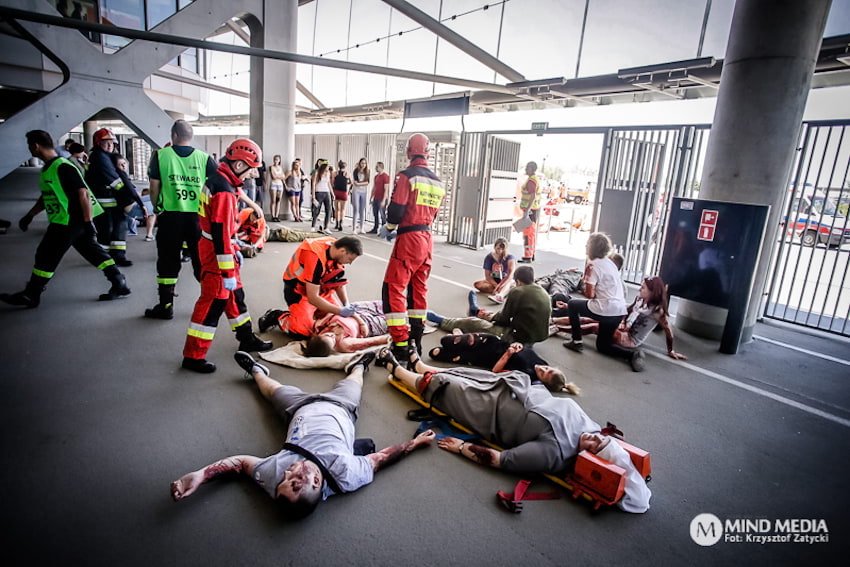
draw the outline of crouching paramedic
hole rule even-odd
[[[47,213],[49,225],[36,251],[32,274],[24,290],[13,294],[0,294],[0,301],[13,305],[34,308],[39,305],[41,295],[68,249],[72,246],[91,264],[101,270],[112,284],[110,290],[100,296],[100,300],[111,300],[131,294],[125,279],[110,256],[96,241],[96,231],[91,220],[104,212],[71,161],[56,154],[51,136],[44,130],[33,130],[26,134],[29,151],[34,156],[44,161],[39,182],[41,195],[29,212],[20,219],[19,228],[26,232],[35,215],[43,210]]]
[[[337,239],[326,237],[304,240],[295,251],[283,275],[284,287],[284,297],[289,307],[289,311],[273,309],[268,311],[260,318],[259,327],[262,333],[277,323],[281,330],[296,338],[307,338],[313,333],[316,311],[349,317],[353,315],[356,309],[348,301],[344,266],[350,264],[363,253],[362,243],[357,237],[347,236]]]
[[[237,238],[240,243],[242,253],[244,257],[253,257],[264,248],[266,237],[268,230],[266,222],[264,218],[257,215],[256,211],[249,207],[247,207],[238,213],[237,224]]]
[[[221,314],[225,312],[239,342],[239,351],[264,351],[272,348],[272,343],[263,341],[253,334],[240,277],[240,264],[237,260],[238,244],[235,243],[237,194],[244,179],[257,175],[257,168],[261,163],[262,155],[259,146],[250,139],[236,139],[228,148],[215,174],[209,176],[201,196],[198,214],[202,237],[199,242],[198,249],[201,265],[201,293],[193,312],[183,352],[183,367],[198,372],[207,373],[215,371],[215,364],[204,359],[211,344]]]
[[[440,179],[427,167],[427,160],[430,150],[430,141],[424,134],[416,133],[409,138],[407,144],[407,156],[410,161],[409,167],[396,175],[393,192],[387,212],[387,223],[379,231],[379,235],[389,241],[396,240],[384,277],[382,296],[389,331],[394,345],[393,350],[403,360],[407,360],[407,350],[414,346],[421,354],[421,341],[427,309],[427,280],[430,274],[433,245],[430,229],[444,198],[445,188]]]

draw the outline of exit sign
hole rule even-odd
[[[533,131],[544,131],[548,129],[548,122],[532,122],[531,129]]]

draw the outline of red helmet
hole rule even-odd
[[[252,140],[243,138],[244,139],[237,139],[228,146],[225,157],[231,161],[242,160],[252,168],[260,166],[262,161],[262,151],[258,145]]]
[[[93,143],[96,145],[102,141],[107,140],[117,141],[117,139],[111,130],[106,128],[102,128],[94,132],[93,137]]]
[[[407,155],[408,159],[418,155],[419,156],[427,157],[431,151],[429,138],[424,134],[420,133],[416,133],[411,135],[407,143]]]

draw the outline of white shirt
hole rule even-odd
[[[610,316],[625,315],[627,310],[622,281],[617,267],[608,257],[592,260],[590,264],[590,271],[586,283],[595,286],[596,297],[588,301],[587,308],[595,314],[603,316]]]

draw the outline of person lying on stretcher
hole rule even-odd
[[[617,505],[626,512],[642,513],[648,510],[651,493],[624,449],[609,436],[600,434],[601,428],[571,399],[553,396],[549,390],[553,377],[551,372],[542,373],[540,385],[533,385],[528,374],[518,371],[497,373],[466,367],[439,369],[424,364],[415,352],[411,352],[409,371],[400,365],[388,347],[378,353],[376,364],[387,368],[392,376],[420,395],[424,400],[474,431],[484,439],[506,449],[501,451],[449,437],[439,440],[437,445],[443,450],[460,454],[477,463],[519,474],[544,473],[562,476],[570,471],[574,457],[583,449],[626,470],[625,494]]]
[[[351,353],[388,343],[389,337],[381,301],[363,301],[351,303],[356,312],[350,317],[328,313],[321,316],[315,321],[312,336],[304,343],[303,354],[308,357],[322,357],[337,353]]]

